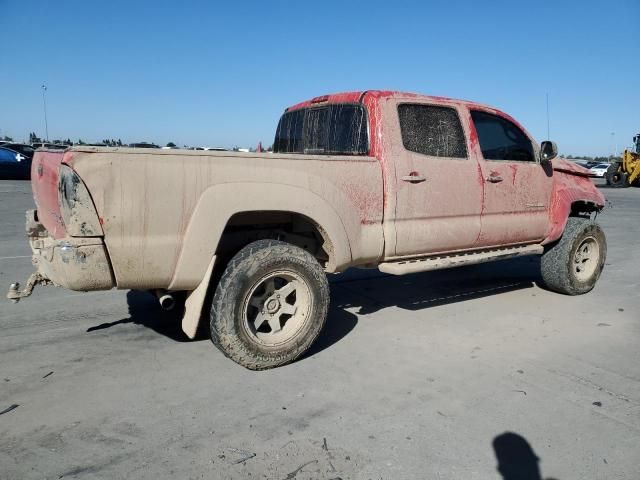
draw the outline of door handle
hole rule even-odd
[[[410,174],[412,175],[408,175],[401,177],[402,181],[413,183],[418,183],[426,181],[426,177],[418,174]]]
[[[487,181],[491,183],[498,183],[503,181],[503,178],[500,176],[495,175],[491,175],[487,177],[486,180]]]

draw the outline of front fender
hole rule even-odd
[[[351,263],[352,257],[349,238],[341,217],[329,203],[310,190],[290,185],[269,183],[234,182],[214,185],[205,190],[199,199],[188,224],[172,280],[168,288],[172,290],[190,290],[196,287],[204,277],[208,266],[215,253],[225,227],[231,217],[236,214],[248,211],[285,211],[304,215],[321,227],[329,238],[333,247],[331,254],[329,269],[334,270]]]
[[[542,243],[543,245],[551,243],[559,239],[562,235],[573,206],[578,204],[583,205],[586,211],[600,211],[604,206],[606,200],[604,196],[591,180],[587,177],[572,175],[560,172],[556,172],[554,176],[554,185],[550,213],[550,226],[546,236]]]

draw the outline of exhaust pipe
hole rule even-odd
[[[175,299],[172,293],[171,293],[166,290],[162,289],[157,289],[159,290],[155,290],[155,294],[157,297],[160,305],[163,310],[168,311],[172,310],[175,307],[176,303]]]

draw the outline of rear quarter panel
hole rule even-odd
[[[201,282],[227,220],[237,212],[251,210],[281,210],[302,213],[327,230],[335,249],[333,269],[339,270],[353,263],[380,258],[383,246],[381,221],[383,200],[381,167],[375,158],[268,154],[241,154],[230,152],[155,151],[151,153],[128,149],[98,149],[74,153],[73,166],[88,187],[103,225],[105,240],[119,288],[155,288],[192,289]]]

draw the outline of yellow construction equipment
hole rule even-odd
[[[607,184],[613,187],[628,187],[632,185],[640,186],[640,133],[633,137],[635,152],[627,149],[623,152],[621,161],[612,163],[605,174]]]

